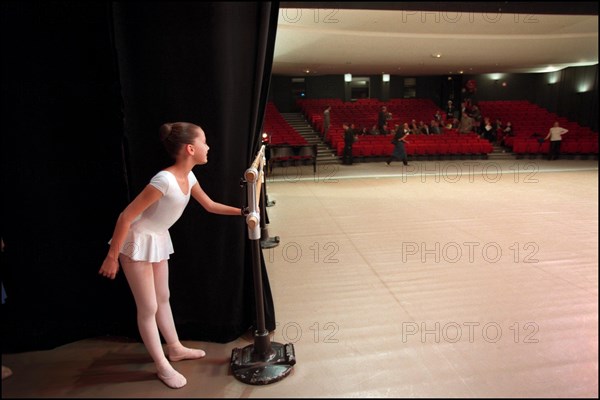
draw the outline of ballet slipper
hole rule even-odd
[[[7,378],[12,375],[12,370],[9,368],[3,365],[2,366],[2,379],[3,381],[6,377]]]
[[[167,345],[167,355],[169,360],[173,362],[189,359],[198,359],[203,358],[206,354],[203,350],[199,349],[194,349],[188,348],[184,346],[179,342],[178,343]]]
[[[169,387],[175,389],[181,388],[187,384],[186,378],[176,370],[172,369],[171,373],[159,372],[157,374],[158,378]]]

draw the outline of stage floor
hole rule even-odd
[[[133,397],[598,397],[598,160],[523,160],[495,160],[420,161],[405,167],[399,162],[320,166],[314,175],[311,167],[276,168],[266,181],[268,199],[277,203],[268,209],[270,239],[280,238],[277,247],[263,250],[276,308],[277,326],[271,340],[294,344],[297,361],[290,375],[279,382],[259,387],[238,382],[228,369],[232,349],[253,343],[250,336],[225,344],[183,341],[207,350],[207,358],[173,364],[189,381],[183,389],[169,389],[154,376],[154,367],[142,344],[122,338],[94,338],[71,343],[51,350],[2,355],[2,364],[11,368],[14,374],[2,382],[2,397],[124,398]]]

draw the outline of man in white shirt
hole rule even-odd
[[[569,131],[564,128],[560,127],[559,123],[557,120],[550,129],[547,135],[544,140],[550,139],[551,146],[550,144],[549,160],[558,159],[560,154],[560,148],[562,136]]]

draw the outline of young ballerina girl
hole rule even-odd
[[[124,210],[118,217],[108,253],[99,271],[100,275],[112,279],[116,276],[120,262],[136,303],[138,328],[145,346],[156,365],[158,378],[171,388],[180,388],[187,384],[186,378],[173,368],[169,361],[173,362],[188,359],[198,359],[206,356],[203,350],[186,348],[180,343],[176,330],[169,300],[168,271],[168,260],[173,248],[168,229],[175,223],[182,214],[191,196],[201,204],[208,212],[225,215],[244,215],[244,210],[213,201],[203,190],[197,181],[192,169],[195,165],[207,164],[208,147],[204,131],[199,126],[184,122],[164,123],[160,128],[160,137],[168,153],[175,160],[174,164],[156,174],[145,188]],[[160,334],[165,338],[167,356],[163,351]]]

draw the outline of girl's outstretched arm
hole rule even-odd
[[[242,215],[242,211],[241,208],[234,207],[213,201],[203,190],[198,182],[196,182],[192,189],[191,193],[192,197],[196,200],[202,205],[205,210],[211,213],[225,215]]]

